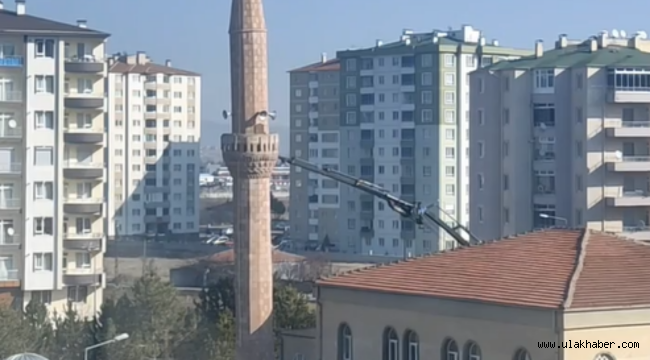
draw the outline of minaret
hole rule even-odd
[[[269,123],[273,116],[268,107],[268,85],[267,34],[263,11],[262,0],[232,0],[230,28],[231,104],[230,117],[232,121],[232,133],[222,135],[221,142],[223,158],[233,178],[234,230],[236,281],[237,360],[274,360],[273,307],[273,275],[271,241],[270,190],[270,177],[278,157],[278,134],[270,134]]]

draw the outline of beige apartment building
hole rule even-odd
[[[650,42],[643,31],[629,37],[622,30],[605,32],[581,41],[572,41],[562,34],[550,50],[539,40],[535,45],[535,55],[521,59],[501,62],[475,72],[471,76],[471,176],[470,189],[471,229],[479,238],[492,239],[548,226],[575,226],[622,234],[640,239],[650,239],[649,215],[650,205],[650,143]]]
[[[143,51],[133,55],[117,54],[109,59],[108,91],[109,95],[108,140],[110,147],[108,155],[109,178],[107,211],[108,233],[111,238],[116,237],[140,238],[151,236],[163,236],[167,239],[183,240],[187,241],[198,239],[199,225],[199,178],[201,122],[201,79],[199,74],[173,67],[169,59],[163,64],[154,63]]]
[[[339,111],[339,60],[328,60],[323,54],[320,62],[290,71],[290,151],[291,155],[321,166],[339,169],[340,128]],[[290,225],[292,238],[299,241],[321,242],[327,237],[331,243],[339,248],[346,248],[348,243],[341,243],[338,235],[339,231],[338,215],[340,203],[340,185],[335,181],[303,170],[297,167],[290,167]]]
[[[93,316],[101,307],[105,282],[103,255],[105,248],[105,183],[107,174],[105,167],[105,82],[107,71],[105,60],[105,42],[109,35],[89,28],[83,19],[73,25],[33,16],[27,12],[25,0],[15,0],[15,9],[9,10],[0,1],[0,301],[20,307],[33,300],[44,304],[52,312],[63,312],[70,302],[81,316]]]
[[[646,265],[650,252],[648,245],[595,231],[552,229],[465,248],[456,249],[388,265],[358,270],[319,281],[317,289],[318,319],[316,329],[288,331],[283,337],[282,359],[319,360],[350,360],[359,359],[408,360],[430,359],[461,360],[503,359],[508,360],[550,360],[573,359],[606,360],[632,360],[645,358],[648,352],[645,346],[650,340],[650,268]],[[628,260],[624,263],[616,260],[624,257]]]

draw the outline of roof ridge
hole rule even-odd
[[[575,266],[573,270],[572,275],[568,283],[565,296],[565,300],[563,304],[563,308],[566,309],[570,308],[573,302],[574,297],[578,281],[584,267],[584,263],[587,253],[587,247],[589,243],[590,235],[590,230],[585,228],[581,237],[580,238],[580,246],[576,253],[576,257]]]

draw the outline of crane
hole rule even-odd
[[[418,225],[434,229],[436,226],[443,229],[448,234],[461,246],[468,246],[474,243],[482,242],[477,238],[464,226],[460,224],[450,215],[436,205],[424,206],[418,202],[414,204],[401,199],[397,196],[393,195],[385,189],[371,182],[351,176],[327,167],[320,167],[301,159],[294,157],[286,157],[280,156],[279,159],[287,164],[301,168],[309,172],[315,173],[328,178],[355,188],[385,201],[391,209],[403,217],[412,220]],[[456,223],[451,225],[429,211],[433,206]],[[469,235],[470,241],[466,240],[462,233]]]

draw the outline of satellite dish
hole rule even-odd
[[[223,110],[222,115],[223,119],[227,120],[231,114],[231,113],[225,110]]]
[[[620,151],[616,151],[615,154],[615,156],[617,160],[621,160],[623,157],[622,152]]]
[[[623,38],[627,38],[627,36],[626,31],[622,30],[620,30],[620,37]]]
[[[619,31],[617,29],[613,29],[611,33],[612,34],[612,38],[619,38]]]
[[[14,228],[10,228],[12,227],[6,229],[6,231],[7,235],[12,236],[16,233],[15,232]]]
[[[9,120],[7,124],[9,128],[14,129],[17,127],[17,123],[16,121],[12,119],[13,120]]]
[[[541,130],[546,130],[546,124],[544,123],[540,123],[540,126],[539,126]]]
[[[260,120],[265,121],[269,119],[274,120],[277,114],[275,111],[270,111],[272,112],[266,111],[260,111],[258,115],[260,119]]]
[[[641,39],[647,39],[648,36],[646,32],[644,31],[639,31],[639,33],[638,33]]]

